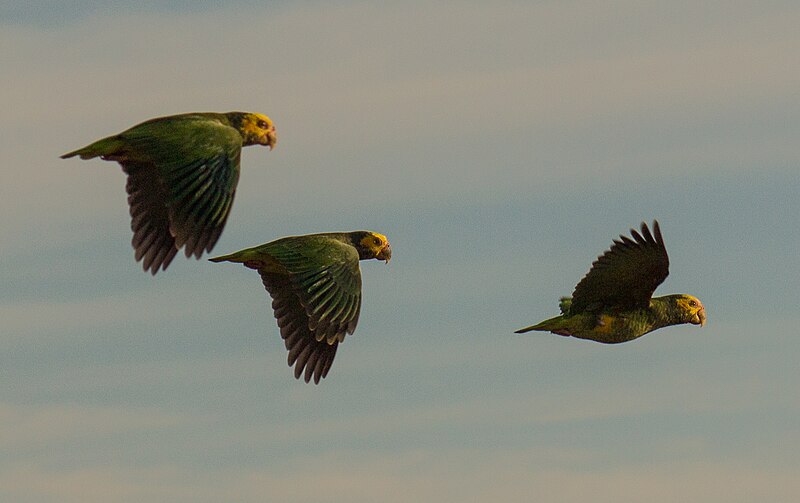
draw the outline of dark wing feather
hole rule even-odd
[[[272,308],[288,353],[288,366],[294,366],[294,377],[300,379],[305,370],[304,380],[308,383],[313,376],[315,384],[319,383],[320,379],[326,376],[332,365],[338,345],[338,340],[330,344],[326,341],[319,341],[309,326],[309,319],[298,295],[294,292],[292,282],[289,276],[277,273],[261,272],[263,282],[272,299]]]
[[[169,212],[166,203],[168,196],[157,167],[151,163],[120,160],[124,172],[128,175],[126,186],[131,218],[131,227],[134,234],[132,241],[136,261],[142,260],[144,270],[154,274],[160,269],[166,269],[178,251],[173,236],[170,231]]]
[[[273,299],[272,307],[287,349],[289,365],[295,365],[295,377],[303,376],[307,383],[313,376],[315,383],[326,376],[332,364],[338,344],[343,341],[346,335],[354,333],[359,317],[361,301],[361,279],[358,254],[355,248],[336,239],[316,236],[299,236],[283,239],[266,245],[259,251],[270,258],[259,270],[264,284]]]
[[[598,311],[604,309],[630,309],[647,307],[654,291],[668,275],[669,261],[658,222],[654,221],[652,234],[645,223],[641,223],[641,234],[635,230],[631,230],[632,239],[622,235],[607,251],[596,260],[587,274],[577,285],[573,294],[569,313],[574,314],[584,311]]]

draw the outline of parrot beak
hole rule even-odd
[[[376,256],[376,259],[381,260],[385,260],[385,263],[388,263],[390,261],[392,254],[391,246],[387,243],[379,252]]]
[[[269,129],[265,135],[265,141],[264,145],[265,145],[272,151],[277,143],[277,134],[274,126]]]
[[[704,308],[700,307],[702,308],[696,313],[695,314],[691,321],[692,324],[699,325],[702,327],[705,325],[706,320],[706,316]]]

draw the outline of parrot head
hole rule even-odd
[[[378,233],[367,231],[359,231],[355,233],[354,245],[358,251],[360,260],[371,259],[384,260],[387,264],[392,257],[392,252],[390,244],[386,236]]]
[[[276,129],[271,119],[265,115],[258,113],[241,113],[238,124],[238,128],[243,139],[243,145],[247,146],[257,144],[268,146],[272,150],[277,142],[277,138]]]
[[[675,301],[677,309],[680,311],[683,322],[703,326],[706,321],[706,313],[703,305],[699,299],[691,295],[682,294],[677,296]]]

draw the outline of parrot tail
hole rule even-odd
[[[567,328],[564,316],[557,316],[552,318],[551,318],[534,325],[520,329],[514,332],[520,334],[532,331],[541,331],[557,333],[562,332]]]
[[[71,157],[78,156],[82,159],[91,159],[97,157],[105,157],[117,154],[124,145],[124,141],[119,138],[119,136],[112,136],[97,141],[80,149],[70,152],[60,156],[63,160]]]
[[[244,261],[241,256],[240,251],[232,254],[221,256],[210,258],[207,260],[217,263],[225,261],[236,262],[240,263]]]
[[[249,268],[258,270],[265,266],[265,258],[259,254],[255,248],[248,249],[241,250],[231,254],[217,257],[209,258],[209,261],[217,263],[226,261],[234,263],[241,263]]]

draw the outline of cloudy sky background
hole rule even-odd
[[[77,0],[0,3],[0,178],[0,500],[20,502],[248,501],[319,502],[495,501],[792,501],[800,491],[799,309],[800,123],[800,9],[795,2],[432,2],[381,4],[370,2],[184,2],[95,2]],[[154,279],[133,261],[123,175],[118,164],[57,159],[59,155],[156,115],[203,111],[252,110],[269,114],[278,126],[277,149],[247,148],[234,211],[214,253],[225,253],[290,234],[367,228],[388,234],[395,254],[391,263],[363,262],[364,300],[358,331],[341,346],[330,374],[318,387],[294,380],[258,274],[241,267],[179,258]],[[545,334],[514,335],[513,330],[556,314],[558,296],[568,294],[613,237],[653,217],[660,220],[673,270],[658,293],[692,292],[707,305],[708,325],[667,328],[626,345],[610,346]]]

